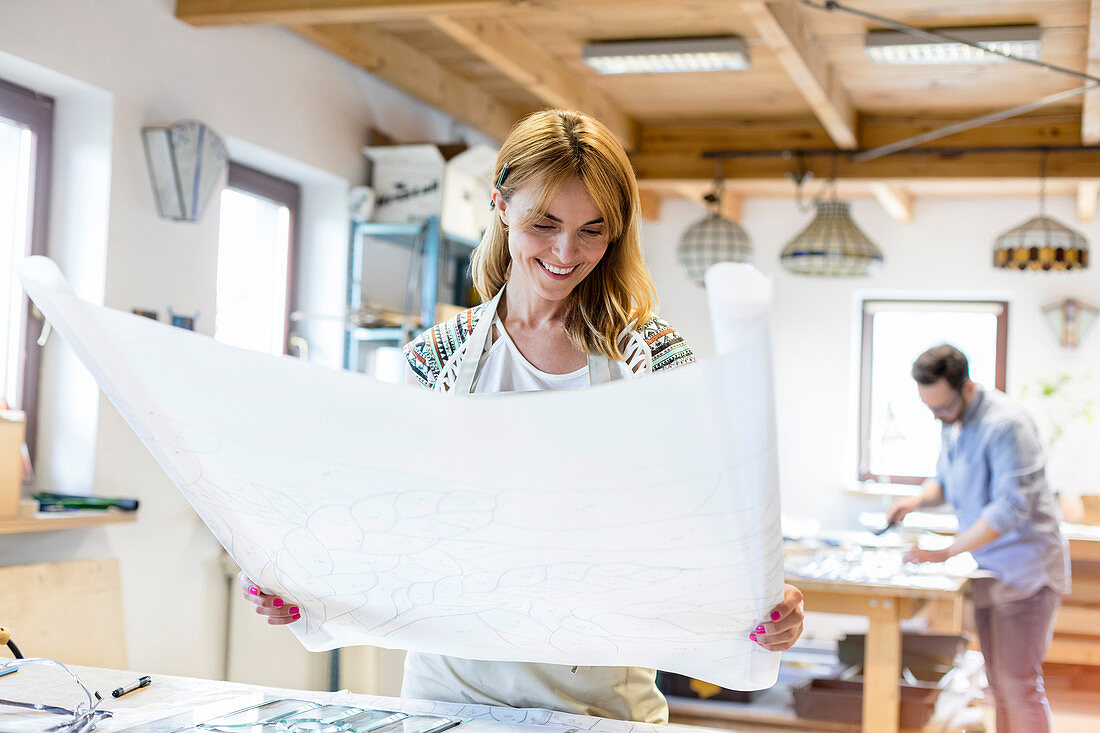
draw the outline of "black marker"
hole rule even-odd
[[[112,697],[116,698],[120,697],[135,690],[148,686],[151,682],[151,678],[148,676],[143,676],[132,683],[123,687],[116,688],[112,693]]]

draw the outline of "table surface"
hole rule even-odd
[[[98,709],[112,711],[113,717],[101,719],[95,731],[122,731],[191,710],[203,709],[205,719],[260,703],[268,695],[320,702],[414,713],[456,716],[467,720],[456,730],[468,733],[531,733],[538,730],[554,733],[661,733],[678,730],[705,731],[709,729],[693,726],[665,726],[614,720],[536,709],[525,709],[438,702],[356,694],[347,691],[327,692],[292,690],[151,673],[152,682],[149,686],[115,699],[109,691],[135,681],[139,675],[133,672],[71,665],[70,670],[91,690],[99,690],[104,699]],[[77,686],[57,667],[37,665],[21,665],[19,672],[0,677],[0,698],[14,701],[41,703],[71,708],[82,696]]]

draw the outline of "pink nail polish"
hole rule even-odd
[[[755,633],[751,633],[753,634],[750,634],[750,639],[754,641],[757,641],[757,637]]]
[[[292,615],[292,617],[295,621],[300,619],[300,614],[296,613]]]
[[[299,608],[296,606],[291,606],[288,610],[291,615],[295,616],[299,615]]]
[[[762,625],[758,625],[755,630],[757,633],[761,633],[761,634],[765,632],[765,627]]]
[[[273,606],[276,607],[280,607],[284,605],[284,601],[280,598],[276,598],[273,602]]]
[[[256,586],[252,586],[249,588],[249,592],[254,595],[258,595],[259,591],[257,587]]]
[[[777,611],[773,611],[771,614],[771,618],[773,621],[781,619],[780,618],[780,613]]]

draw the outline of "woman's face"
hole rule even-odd
[[[573,178],[566,182],[551,203],[547,212],[524,227],[517,226],[537,203],[537,192],[534,187],[518,190],[507,203],[498,191],[494,191],[494,200],[504,223],[508,225],[509,247],[512,263],[509,284],[529,289],[546,300],[563,301],[573,290],[598,264],[608,247],[607,225],[596,205],[578,178]]]

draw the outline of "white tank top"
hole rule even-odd
[[[590,387],[590,373],[587,365],[570,373],[556,374],[542,371],[529,362],[511,339],[499,318],[494,315],[493,326],[498,337],[482,356],[473,386],[473,393],[490,393],[574,389]],[[612,379],[620,379],[629,376],[625,362],[609,362]]]

